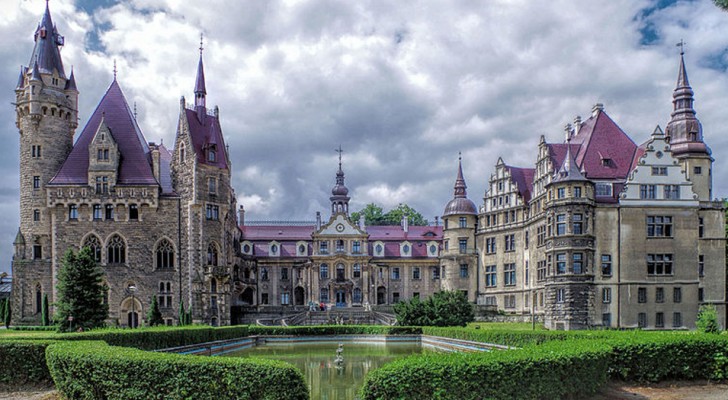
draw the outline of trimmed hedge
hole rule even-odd
[[[553,341],[561,341],[585,338],[594,339],[608,338],[617,335],[629,334],[629,332],[599,330],[587,331],[540,331],[493,329],[485,330],[471,328],[445,327],[422,327],[423,334],[437,336],[488,343],[492,343],[509,346],[522,347],[530,345],[537,345]]]
[[[44,340],[25,340],[21,341],[5,340],[0,339],[0,386],[13,387],[18,387],[26,385],[51,384],[51,377],[45,359],[45,352],[48,345],[54,343],[54,341]]]
[[[278,361],[258,359],[211,357],[196,357],[143,351],[135,349],[109,346],[101,342],[78,341],[74,342],[58,342],[47,347],[46,356],[49,369],[58,390],[65,398],[80,399],[179,399],[192,398],[205,400],[230,399],[262,399],[269,400],[308,399],[308,390],[302,373],[292,365]]]

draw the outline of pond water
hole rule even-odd
[[[369,372],[392,360],[429,350],[423,350],[419,343],[392,343],[358,344],[344,341],[342,356],[344,361],[339,366],[335,361],[338,346],[338,342],[324,342],[322,343],[268,344],[228,354],[228,356],[251,357],[258,357],[281,360],[291,363],[303,371],[311,393],[311,399],[330,400],[355,400],[364,380],[364,376]]]

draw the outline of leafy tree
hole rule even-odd
[[[420,213],[406,204],[400,204],[395,208],[385,213],[383,208],[373,203],[369,203],[362,210],[351,213],[351,219],[356,222],[360,219],[360,216],[364,216],[367,225],[400,225],[404,215],[408,216],[410,225],[417,226],[424,226],[429,223]]]
[[[157,298],[156,296],[152,296],[152,301],[150,306],[147,312],[147,322],[149,326],[163,325],[164,323],[161,312],[159,308]]]
[[[42,313],[41,318],[43,327],[44,326],[49,326],[50,322],[49,318],[50,316],[49,311],[49,307],[47,294],[44,294],[42,300]]]
[[[5,300],[5,304],[3,312],[3,322],[7,330],[9,327],[11,322],[12,316],[12,306],[9,298]]]
[[[103,271],[96,263],[89,247],[84,247],[76,254],[71,248],[65,253],[61,262],[61,268],[58,275],[58,301],[56,305],[55,321],[58,325],[59,332],[67,332],[72,329],[81,328],[85,330],[105,326],[104,320],[108,318],[108,305],[104,301],[104,295],[106,288],[103,282]],[[69,321],[69,317],[73,317],[73,322]]]
[[[715,4],[722,9],[726,11],[728,11],[728,0],[714,0]]]
[[[384,213],[383,208],[373,203],[371,203],[366,205],[363,209],[357,212],[353,212],[351,215],[351,219],[357,223],[362,215],[365,217],[365,221],[367,225],[382,225],[385,221]]]
[[[717,312],[715,306],[711,305],[704,305],[700,307],[696,323],[696,325],[699,331],[706,333],[720,333],[720,327],[718,321]]]
[[[465,294],[459,291],[440,291],[422,301],[416,298],[398,303],[393,307],[398,320],[401,325],[428,326],[466,326],[468,322],[472,322],[474,319],[473,305],[469,303]]]

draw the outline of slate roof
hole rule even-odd
[[[190,134],[197,158],[197,162],[201,164],[209,165],[224,169],[228,169],[225,145],[218,117],[209,115],[204,115],[201,122],[196,111],[191,109],[185,109],[186,115],[190,130]],[[215,162],[208,162],[206,151],[210,145],[216,145],[217,149],[217,156]]]
[[[52,21],[47,1],[45,12],[34,34],[35,45],[28,65],[32,66],[37,63],[39,68],[39,72],[51,74],[55,68],[58,72],[59,76],[65,79],[65,74],[58,46],[63,43],[63,37],[59,35]]]
[[[578,133],[572,137],[571,143],[580,145],[577,153],[572,146],[571,150],[575,157],[576,164],[586,172],[586,178],[592,180],[607,179],[625,179],[629,173],[637,146],[632,140],[603,110],[599,110],[596,114],[583,123]],[[603,165],[602,159],[610,159],[607,165]],[[562,166],[559,162],[555,167]]]
[[[172,195],[176,194],[172,185],[171,172],[172,153],[161,143],[158,147],[160,154],[160,185],[162,189],[162,195]]]
[[[117,81],[114,80],[101,100],[77,140],[70,154],[55,177],[50,181],[50,185],[77,184],[87,184],[87,177],[89,162],[89,153],[88,148],[103,118],[119,148],[120,154],[119,170],[117,177],[117,185],[144,185],[157,183],[152,171],[149,155],[150,150]]]
[[[511,180],[517,185],[519,193],[523,199],[526,204],[530,201],[532,193],[533,184],[533,180],[535,173],[535,168],[522,168],[505,165],[509,171],[511,175]]]

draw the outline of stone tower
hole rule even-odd
[[[454,197],[446,206],[442,218],[444,226],[443,235],[445,246],[440,259],[441,277],[441,286],[443,290],[458,290],[466,292],[469,301],[474,302],[477,298],[478,269],[477,258],[477,253],[475,249],[475,237],[477,217],[477,209],[474,203],[467,198],[467,187],[462,170],[462,161],[459,157],[458,170],[454,188]]]
[[[671,119],[667,125],[666,132],[669,141],[672,154],[678,158],[688,178],[693,184],[693,189],[697,195],[699,201],[710,201],[712,197],[712,163],[711,150],[703,141],[702,125],[696,117],[696,113],[693,107],[694,93],[690,86],[684,62],[684,52],[681,51],[678,77],[676,87],[673,93],[673,102],[674,108],[671,115]]]
[[[45,12],[33,35],[35,43],[28,67],[21,67],[16,89],[16,122],[20,135],[20,227],[14,243],[15,251],[13,262],[13,272],[18,284],[30,285],[28,289],[39,297],[41,293],[50,292],[53,284],[51,277],[51,217],[46,205],[46,185],[55,176],[71,150],[73,138],[77,124],[77,111],[78,93],[73,72],[66,77],[59,49],[64,43],[64,38],[58,32],[52,21],[49,9],[47,4]],[[40,309],[37,298],[14,303],[21,309],[14,310],[20,320]],[[21,293],[18,286],[12,292]]]

